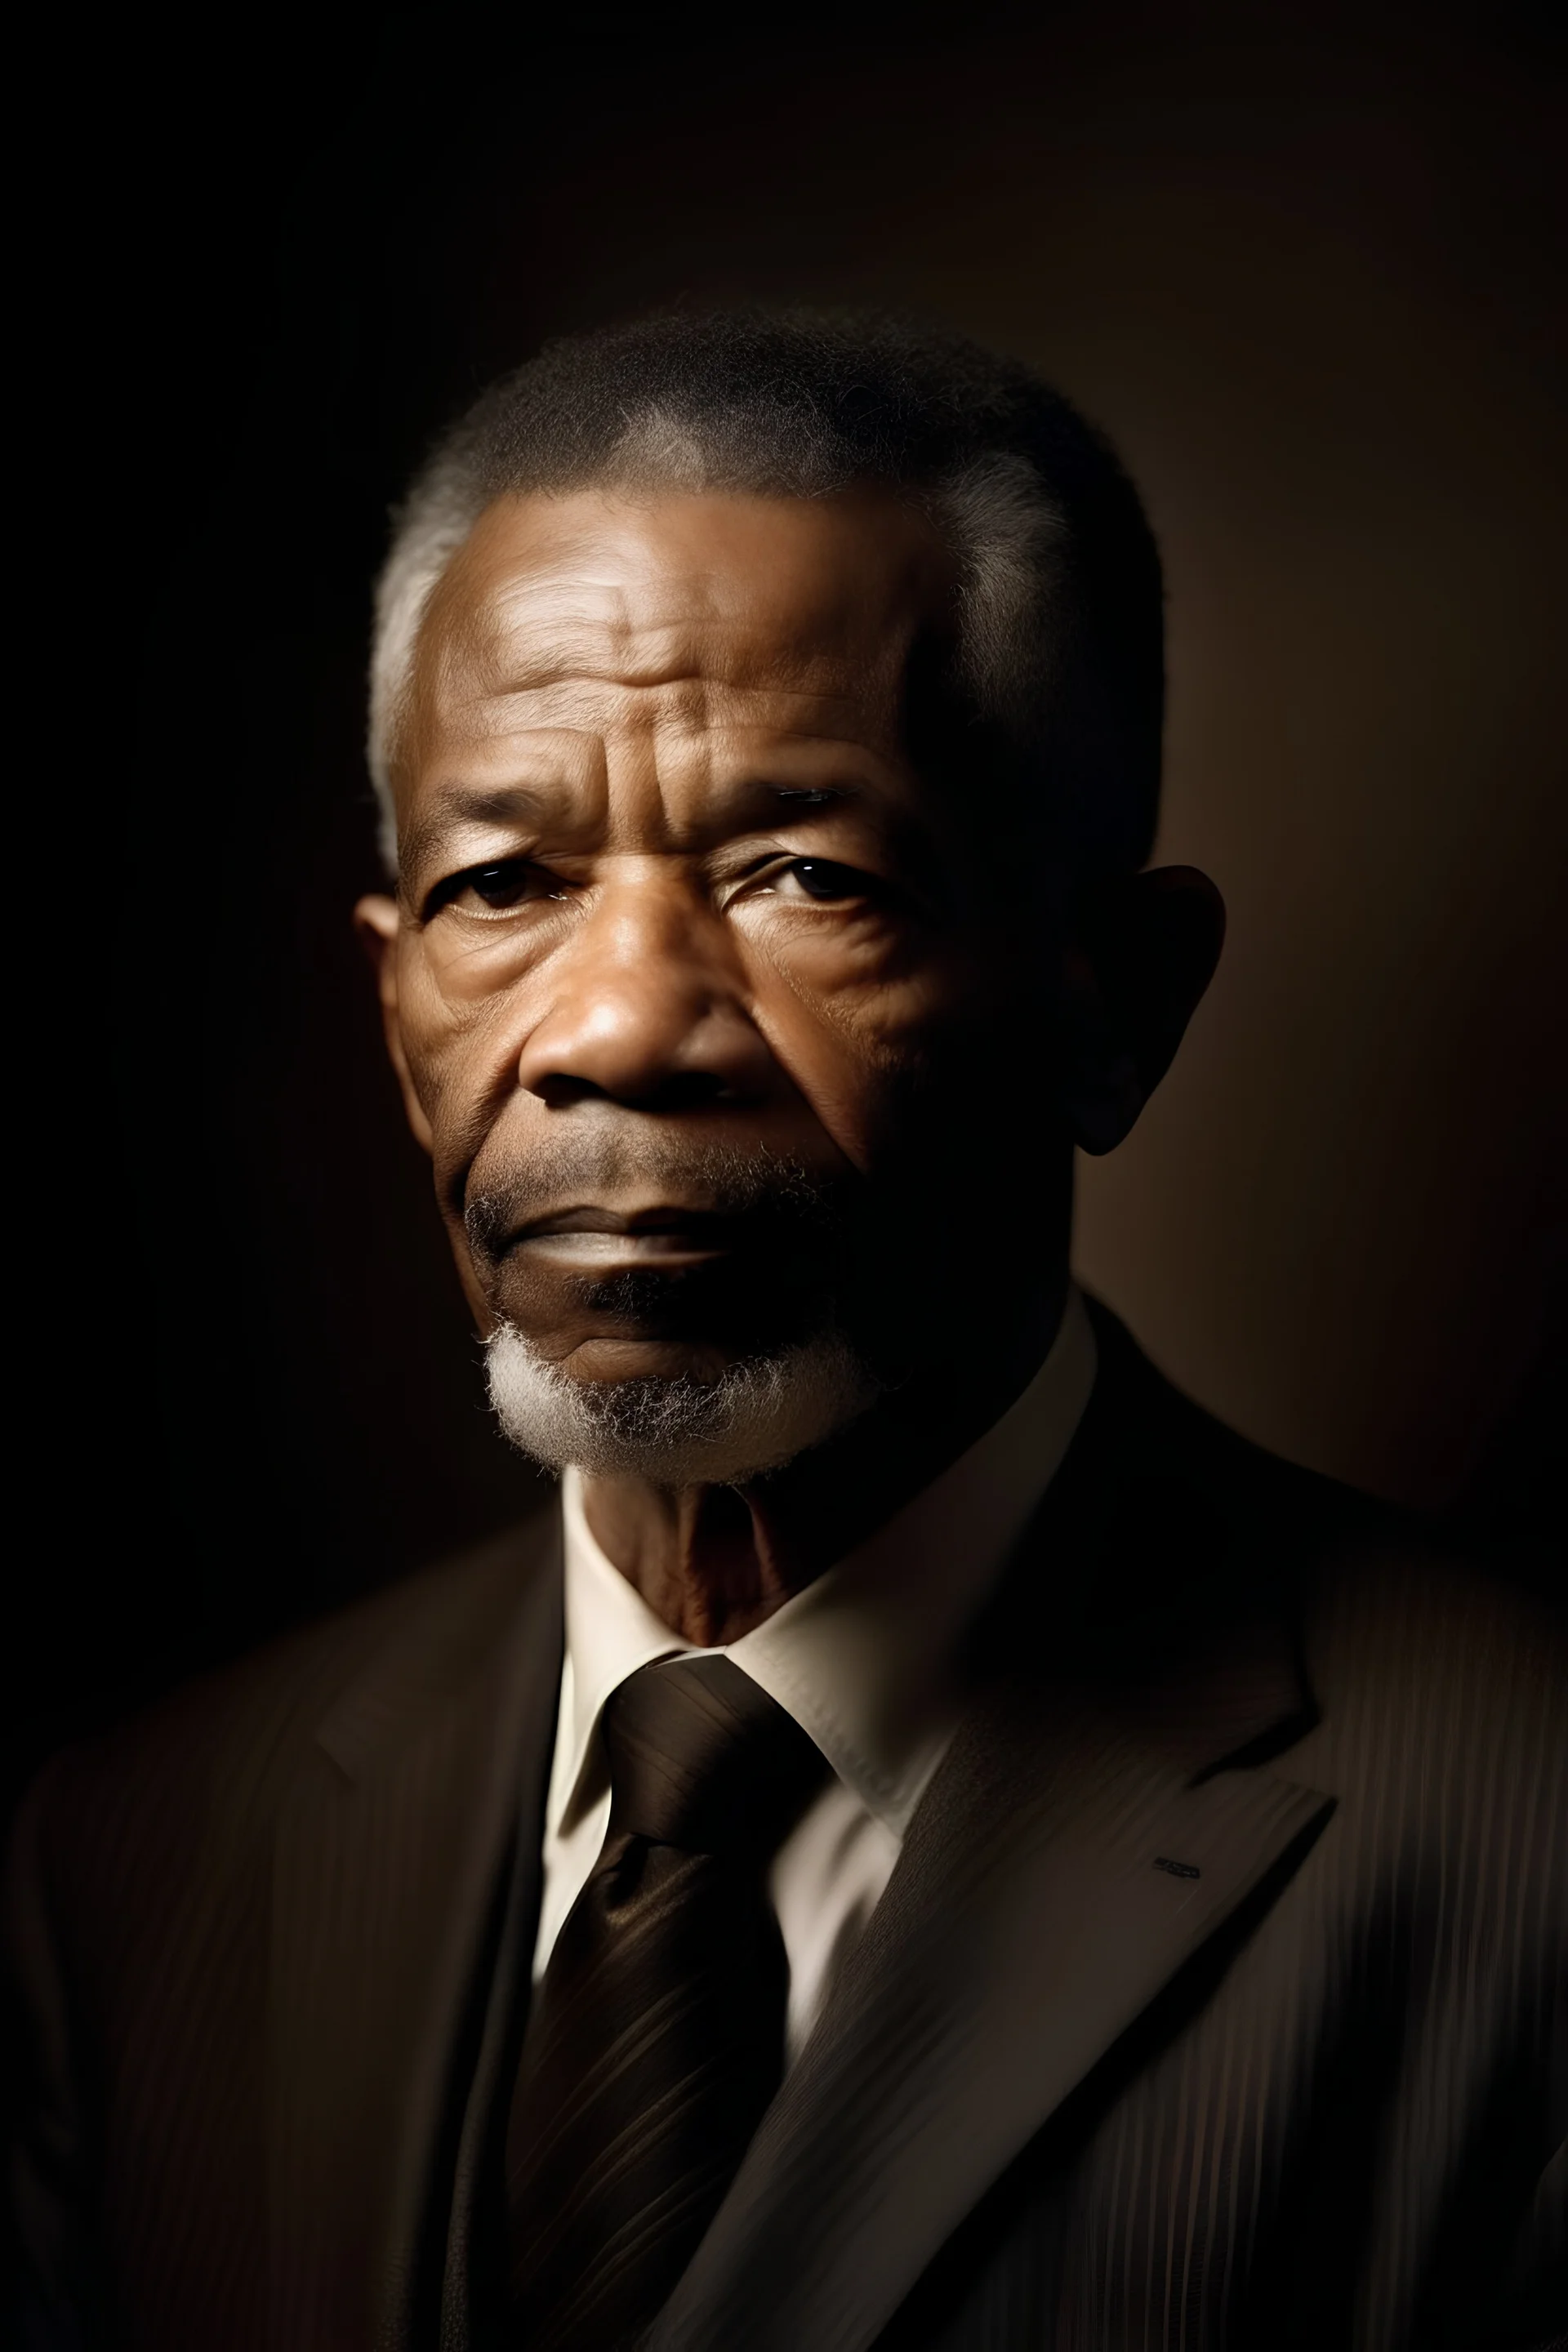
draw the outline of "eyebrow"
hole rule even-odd
[[[452,823],[504,824],[543,815],[552,795],[532,786],[512,783],[489,787],[452,784],[437,787],[426,808],[401,837],[399,863],[404,871],[413,871]]]
[[[410,825],[400,845],[400,867],[412,874],[453,824],[500,825],[539,821],[548,816],[566,789],[513,783],[488,786],[452,783],[437,787],[424,814]],[[864,788],[852,782],[818,785],[784,785],[752,775],[738,781],[721,796],[721,808],[768,801],[817,808],[864,798]]]

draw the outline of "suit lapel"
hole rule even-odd
[[[1030,1538],[997,1622],[994,1655],[1058,1658],[1055,1674],[997,1675],[962,1727],[912,1824],[896,1872],[807,2046],[765,2119],[709,2234],[648,2340],[647,2351],[865,2352],[964,2216],[1239,1906],[1268,1903],[1328,1821],[1332,1800],[1259,1766],[1299,1736],[1312,1716],[1282,1606],[1251,1600],[1233,1531],[1218,1531],[1205,1497],[1189,1495],[1172,1517],[1174,1488],[1127,1455],[1121,1399],[1095,1410]],[[1155,1572],[1141,1600],[1108,1562],[1146,1549],[1152,1493],[1171,1562],[1185,1549],[1180,1607]],[[1075,1631],[1037,1599],[1075,1590],[1095,1595]]]
[[[650,2341],[661,2352],[747,2345],[756,2352],[858,2352],[873,2341],[938,2249],[988,2188],[1174,1975],[1268,1873],[1323,1824],[1331,1800],[1260,1770],[1216,1776],[1197,1786],[1102,1720],[1082,1717],[1028,1741],[1029,1770],[1016,1725],[975,1719],[914,1824],[898,1872],[812,2041],[764,2123],[724,2207]],[[993,1769],[996,1738],[1012,1736],[1012,1772]]]
[[[537,1904],[538,1843],[561,1659],[559,1542],[553,1513],[542,1537],[516,1537],[489,1583],[414,1620],[352,1685],[320,1727],[315,1759],[281,1818],[275,1844],[268,2030],[269,2341],[304,2348],[370,2340],[391,2348],[406,2343],[431,2261],[430,2231],[445,2235],[447,2184],[513,1853],[527,1856]],[[530,1899],[513,1876],[512,1901]]]

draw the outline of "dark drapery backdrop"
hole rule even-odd
[[[1558,1513],[1563,1066],[1563,476],[1553,429],[1561,104],[1542,19],[1510,9],[1169,8],[908,10],[879,30],[849,12],[661,20],[404,13],[336,49],[323,29],[258,17],[200,37],[139,30],[114,58],[91,127],[61,98],[56,180],[88,198],[62,305],[89,360],[72,413],[84,502],[49,793],[103,801],[55,854],[87,855],[32,983],[47,1035],[61,971],[91,966],[93,1013],[47,1050],[52,1233],[70,1239],[40,1401],[20,1752],[528,1508],[539,1489],[495,1438],[418,1155],[404,1135],[347,910],[376,874],[360,745],[368,585],[396,488],[436,425],[485,377],[552,332],[658,301],[757,295],[916,306],[1029,357],[1110,430],[1144,488],[1169,563],[1172,708],[1163,856],[1206,865],[1232,908],[1227,957],[1174,1074],[1129,1147],[1082,1174],[1080,1265],[1171,1373],[1253,1436],[1374,1490],[1470,1520],[1543,1576]]]

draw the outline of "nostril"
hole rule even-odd
[[[674,1109],[700,1108],[732,1098],[736,1091],[719,1072],[695,1069],[669,1072],[646,1099],[660,1108]]]
[[[619,1086],[607,1086],[566,1072],[548,1072],[532,1082],[529,1089],[550,1109],[563,1109],[589,1101],[614,1101],[628,1107],[660,1111],[678,1111],[705,1108],[738,1098],[738,1091],[720,1073],[697,1069],[664,1072],[643,1087],[629,1082]]]
[[[531,1082],[529,1089],[550,1108],[566,1108],[582,1102],[615,1098],[611,1091],[591,1080],[564,1073],[550,1072]]]

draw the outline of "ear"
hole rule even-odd
[[[1086,1151],[1100,1156],[1122,1142],[1169,1066],[1218,961],[1225,929],[1225,905],[1213,881],[1193,867],[1172,866],[1134,876],[1099,894],[1085,912],[1067,952],[1063,1013],[1066,1049],[1062,1099],[1075,1141]]]
[[[428,1154],[434,1147],[430,1125],[414,1086],[405,1044],[400,1013],[397,955],[400,919],[396,901],[388,896],[374,894],[363,897],[356,904],[353,917],[356,931],[375,971],[386,1047],[401,1089],[407,1120],[415,1138]]]

